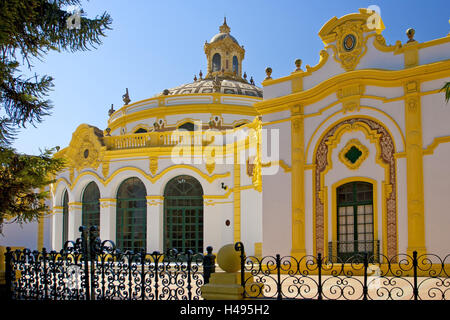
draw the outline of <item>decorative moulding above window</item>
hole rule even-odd
[[[369,151],[367,147],[360,143],[360,141],[356,139],[352,139],[347,142],[344,148],[340,151],[339,156],[340,161],[346,165],[349,169],[354,170],[358,169],[367,157],[368,157]]]

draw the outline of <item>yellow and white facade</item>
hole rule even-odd
[[[450,172],[448,165],[450,158],[450,129],[448,125],[450,110],[440,89],[450,80],[450,36],[422,43],[417,42],[412,37],[405,43],[387,44],[382,34],[384,27],[381,19],[374,29],[367,23],[373,12],[361,8],[357,13],[329,20],[318,33],[324,44],[318,65],[298,68],[289,75],[276,79],[270,77],[271,69],[264,83],[264,101],[255,103],[255,107],[262,118],[263,128],[280,130],[280,161],[286,168],[275,175],[262,175],[263,254],[281,253],[298,257],[308,254],[335,254],[334,243],[339,242],[339,226],[338,187],[353,182],[366,182],[372,186],[371,215],[372,240],[379,241],[379,251],[390,258],[400,253],[427,252],[445,256],[448,252],[450,216],[445,213],[450,204]],[[359,159],[353,162],[345,156],[353,146],[360,153]]]
[[[78,227],[83,224],[83,198],[87,185],[94,182],[99,190],[99,217],[100,237],[118,242],[119,186],[129,178],[138,178],[145,187],[145,227],[137,232],[145,232],[145,249],[150,252],[155,250],[164,251],[177,242],[166,242],[170,229],[181,227],[184,233],[193,231],[187,219],[177,226],[167,226],[177,220],[167,218],[169,201],[164,197],[170,180],[179,177],[188,177],[201,185],[202,204],[197,203],[194,209],[201,217],[196,220],[196,241],[205,247],[209,245],[219,249],[222,244],[244,241],[260,251],[262,238],[261,211],[261,179],[253,168],[255,155],[259,144],[256,128],[260,128],[260,120],[253,105],[262,100],[262,90],[253,84],[253,78],[249,82],[241,71],[245,51],[231,34],[225,20],[218,33],[205,46],[208,69],[204,79],[201,74],[192,83],[169,89],[149,99],[130,103],[124,94],[124,106],[118,110],[111,110],[107,129],[103,130],[84,124],[80,125],[73,134],[70,146],[59,151],[55,156],[67,159],[67,169],[56,177],[56,182],[51,186],[53,202],[52,229],[52,248],[60,248],[66,240],[72,240],[79,236]],[[64,204],[64,196],[67,191],[68,198]],[[191,212],[183,212],[183,217]]]
[[[76,239],[81,221],[84,189],[94,181],[100,192],[100,235],[102,239],[117,240],[118,187],[128,178],[137,178],[145,185],[146,251],[164,250],[167,233],[165,188],[174,177],[189,176],[199,182],[203,191],[202,244],[219,248],[228,243],[243,241],[248,255],[290,255],[299,258],[307,254],[335,254],[341,242],[366,240],[378,243],[378,252],[390,257],[415,250],[445,256],[448,252],[450,217],[445,211],[450,205],[450,125],[450,108],[441,89],[450,79],[450,36],[424,42],[415,41],[411,33],[408,41],[387,45],[382,33],[384,27],[381,20],[373,27],[367,23],[374,13],[363,8],[356,13],[329,20],[318,33],[324,44],[317,65],[302,67],[300,60],[291,74],[273,79],[270,67],[260,90],[241,73],[245,53],[224,21],[219,33],[205,47],[208,69],[204,79],[201,74],[193,83],[166,90],[150,99],[125,104],[117,111],[111,110],[107,129],[102,130],[82,123],[74,133],[70,145],[56,154],[67,159],[67,169],[59,174],[51,187],[52,197],[51,233],[52,247],[58,250],[63,244],[63,210],[68,214],[67,239]],[[346,195],[355,195],[355,202],[349,201]],[[65,191],[69,202],[63,205]]]

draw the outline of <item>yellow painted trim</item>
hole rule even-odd
[[[201,176],[204,179],[210,183],[217,179],[224,178],[230,176],[230,172],[225,173],[221,174],[207,175],[197,168],[187,165],[182,164],[178,165],[171,166],[165,169],[158,174],[154,176],[149,175],[144,171],[138,168],[134,167],[124,167],[119,169],[114,172],[106,179],[101,178],[98,174],[92,171],[85,171],[78,175],[72,184],[68,184],[71,191],[80,179],[84,176],[89,175],[94,177],[105,186],[107,186],[115,176],[122,172],[127,171],[134,171],[139,173],[143,175],[147,179],[151,182],[154,183],[164,176],[168,172],[178,169],[187,169],[195,172]]]
[[[331,118],[340,113],[344,113],[343,109],[338,111],[332,114],[322,121],[316,128],[308,141],[305,153],[305,159],[309,158],[310,149],[313,139],[316,135],[319,130]],[[364,118],[372,120],[379,123],[379,119],[374,118],[374,117],[363,114],[356,113],[347,117],[341,118],[337,120],[330,125],[327,126],[328,129],[343,121],[352,118]],[[384,111],[371,107],[360,106],[361,109],[365,109],[374,110],[379,112],[388,117],[395,125],[398,130],[399,134],[401,135],[404,148],[406,148],[406,140],[399,126],[395,120],[391,116],[387,114]],[[385,128],[391,136],[393,141],[395,150],[398,150],[396,140],[395,142],[394,136],[388,127],[385,126]],[[317,141],[321,141],[323,134],[327,131],[326,128]],[[313,154],[316,154],[316,149]],[[317,142],[315,148],[317,147]]]
[[[137,131],[139,129],[144,129],[148,131],[149,132],[153,130],[153,128],[146,124],[143,124],[141,123],[137,125],[129,132],[133,133]]]
[[[444,143],[449,143],[450,141],[450,136],[445,136],[443,137],[438,137],[434,138],[433,142],[429,145],[423,150],[423,155],[430,155],[434,154],[435,149],[441,144]]]
[[[292,237],[291,256],[299,260],[306,255],[305,230],[306,227],[305,222],[305,174],[304,166],[305,162],[304,127],[304,108],[299,104],[291,109],[291,161],[292,165],[291,170],[291,204],[292,208],[291,217]]]
[[[331,189],[332,191],[332,209],[331,213],[332,235],[332,241],[334,242],[338,241],[337,236],[337,188],[347,183],[354,182],[367,182],[373,184],[373,234],[374,240],[379,240],[378,233],[378,185],[376,180],[369,178],[360,176],[351,177],[345,178],[333,184]],[[326,253],[328,254],[328,246],[326,246]],[[328,221],[328,215],[325,219]]]
[[[397,152],[399,153],[395,153],[394,156],[396,159],[401,158],[406,158],[406,152]]]
[[[404,87],[405,95],[405,103],[404,112],[405,116],[406,158],[407,186],[408,233],[408,244],[407,253],[410,254],[415,250],[420,254],[426,253],[425,222],[425,215],[423,175],[423,159],[424,153],[423,148],[422,117],[422,111],[420,95],[420,82],[413,80],[405,83]]]
[[[295,83],[292,88],[293,88],[292,92],[297,92],[303,90],[303,77],[311,75],[314,72],[318,70],[324,66],[328,60],[329,55],[326,50],[321,50],[319,54],[320,56],[318,64],[312,67],[306,64],[306,71],[301,70],[292,72],[291,74],[287,76],[274,79],[269,79],[265,80],[261,83],[263,87],[285,82],[291,81],[291,83]]]
[[[125,114],[108,123],[109,128],[113,131],[124,126],[128,123],[141,121],[146,119],[156,117],[154,118],[172,115],[176,115],[189,113],[190,114],[196,113],[215,114],[235,114],[251,116],[256,116],[260,114],[251,106],[243,106],[228,104],[218,104],[211,103],[207,104],[187,104],[171,106],[161,106],[134,112],[129,114]]]
[[[259,113],[262,114],[284,111],[289,109],[296,104],[301,104],[306,107],[326,97],[335,92],[341,87],[348,85],[353,85],[356,81],[364,86],[397,87],[402,87],[406,79],[428,81],[447,77],[450,69],[450,59],[442,61],[400,70],[383,70],[369,69],[355,70],[339,74],[323,81],[314,87],[309,89],[284,96],[257,102],[253,105]]]
[[[38,226],[37,228],[38,230],[37,235],[38,233],[37,240],[37,248],[38,250],[42,250],[44,246],[44,217],[40,216],[38,219]]]
[[[233,235],[234,243],[241,241],[241,199],[240,186],[241,173],[240,175],[241,166],[239,160],[240,160],[240,156],[239,152],[235,152],[234,159],[233,186],[233,201],[234,205],[233,209],[234,217],[234,224]]]
[[[276,161],[271,161],[262,164],[262,167],[266,167],[277,166],[281,167],[285,173],[291,172],[292,170],[292,169],[289,165],[288,166],[284,160],[280,160]]]

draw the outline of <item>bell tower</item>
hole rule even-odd
[[[210,43],[205,42],[204,49],[207,59],[207,72],[206,79],[212,79],[216,77],[224,79],[229,79],[245,81],[242,77],[242,63],[245,53],[243,46],[240,46],[238,42],[230,33],[230,28],[226,22],[226,18],[224,18],[224,22],[219,28],[220,33],[216,34],[210,41]]]

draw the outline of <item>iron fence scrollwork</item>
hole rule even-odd
[[[418,254],[415,250],[412,255],[404,254],[388,257],[378,252],[374,254],[364,253],[350,257],[344,260],[332,255],[324,256],[320,253],[316,256],[306,255],[299,258],[292,256],[267,256],[261,257],[245,256],[243,243],[239,242],[234,246],[241,256],[241,282],[244,299],[279,299],[354,300],[450,300],[450,254],[442,258],[433,254]]]
[[[207,278],[215,269],[210,265],[204,265],[204,261],[216,262],[212,258],[212,247],[207,259],[200,253],[195,253],[190,250],[183,252],[173,249],[163,253],[156,251],[148,253],[142,250],[138,252],[129,250],[123,251],[116,247],[115,243],[109,240],[101,241],[98,235],[98,228],[94,225],[88,230],[83,226],[79,228],[81,235],[76,241],[67,241],[59,252],[55,251],[47,252],[45,248],[40,252],[26,249],[13,251],[8,247],[5,256],[5,282],[8,299],[69,300],[155,300],[170,299],[195,300],[200,299],[201,294],[200,289],[205,282],[203,272],[207,271]]]

